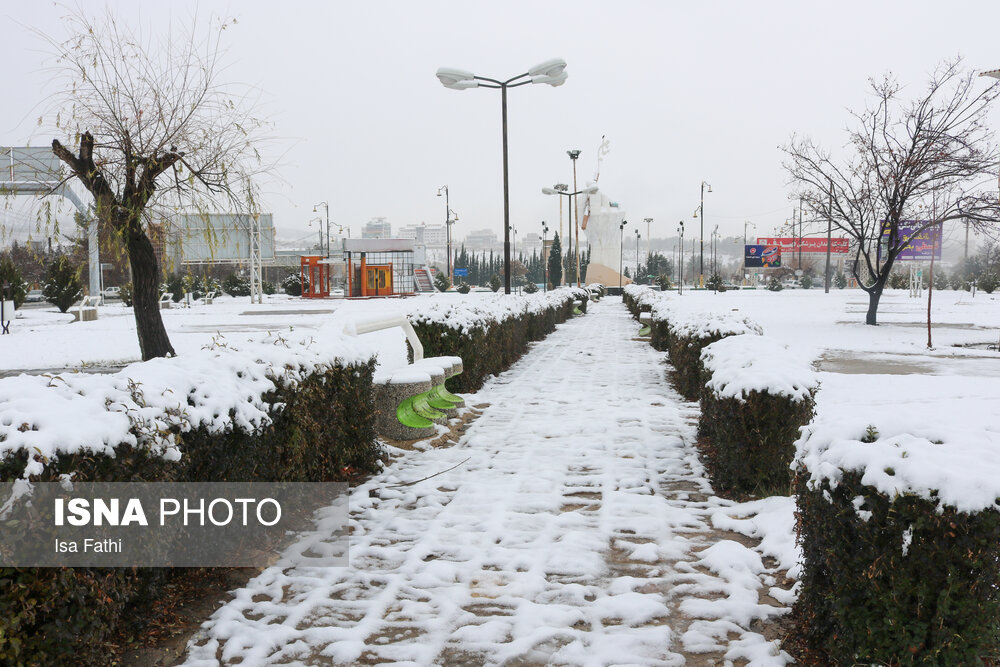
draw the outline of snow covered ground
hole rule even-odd
[[[343,569],[266,569],[220,609],[191,643],[187,665],[248,664],[450,664],[683,665],[686,653],[712,653],[719,659],[756,659],[755,664],[783,665],[790,660],[749,625],[787,611],[773,599],[789,592],[774,588],[770,604],[760,599],[776,581],[759,553],[713,532],[712,514],[737,526],[742,510],[712,495],[692,446],[697,406],[682,401],[666,382],[660,353],[632,337],[637,327],[619,301],[609,299],[592,305],[590,314],[561,326],[511,369],[469,400],[486,408],[455,446],[421,451],[397,451],[395,463],[351,494],[351,566]],[[791,511],[779,502],[771,508],[787,523]],[[447,471],[410,487],[402,485]]]
[[[784,577],[797,578],[792,499],[775,498],[739,505],[713,497],[692,449],[697,404],[683,402],[665,381],[663,355],[632,338],[639,329],[618,300],[609,297],[541,342],[515,367],[468,399],[471,405],[489,404],[455,446],[424,451],[395,451],[392,465],[352,494],[352,567],[326,570],[268,570],[233,595],[191,643],[188,664],[353,664],[362,661],[408,664],[681,664],[696,655],[725,664],[783,665],[789,658],[759,634],[759,619],[781,614],[795,598]],[[889,430],[909,420],[960,440],[962,432],[995,431],[1000,419],[1000,353],[985,349],[1000,339],[1000,296],[951,291],[933,293],[934,349],[927,350],[926,301],[890,289],[883,298],[878,328],[863,325],[868,298],[860,291],[788,291],[688,292],[678,298],[700,310],[736,310],[761,325],[764,336],[819,361],[818,413],[825,421],[852,420]],[[233,344],[267,331],[336,329],[353,316],[408,311],[445,300],[494,296],[448,294],[387,301],[310,301],[279,296],[262,305],[227,298],[210,305],[164,311],[165,325],[181,355],[223,338]],[[130,310],[110,305],[96,322],[76,323],[51,309],[25,309],[0,342],[0,376],[22,370],[124,365],[139,358]],[[406,363],[402,333],[390,330],[365,336],[387,369]],[[411,486],[398,486],[456,466],[454,470]]]

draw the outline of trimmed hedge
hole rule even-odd
[[[824,652],[831,664],[950,665],[994,664],[1000,656],[1000,515],[996,508],[969,515],[907,493],[891,498],[863,483],[861,473],[846,470],[835,488],[826,480],[810,488],[808,471],[800,469],[796,475],[799,539],[804,554],[802,588],[794,610],[805,638],[812,647]]]
[[[89,453],[64,454],[50,461],[32,481],[57,481],[62,473],[73,472],[75,481],[339,481],[356,471],[376,472],[382,452],[375,435],[372,378],[375,360],[366,363],[323,367],[293,386],[283,385],[264,396],[272,422],[255,434],[236,426],[223,433],[211,433],[205,426],[177,435],[184,457],[175,463],[149,452],[145,447],[117,446],[114,457]],[[136,622],[135,609],[147,609],[168,580],[185,576],[189,569],[151,568],[0,568],[0,664],[105,664],[110,658],[104,644],[115,631]],[[17,479],[25,470],[26,454],[18,451],[0,463],[0,480]]]
[[[546,297],[552,304],[545,307],[504,311],[507,316],[500,320],[495,313],[489,317],[481,317],[472,325],[446,313],[443,319],[422,318],[411,315],[410,320],[423,346],[425,357],[454,356],[462,357],[464,368],[462,373],[447,380],[447,387],[451,392],[468,393],[477,391],[491,375],[498,375],[509,368],[525,353],[530,342],[540,340],[556,329],[556,325],[572,318],[575,300],[582,301],[581,310],[585,312],[588,299],[586,291],[581,289],[566,289],[548,293]],[[527,298],[538,299],[544,296],[535,294]],[[411,361],[413,350],[408,348]],[[519,297],[501,297],[507,299]]]
[[[701,413],[699,421],[699,445],[714,488],[721,494],[739,497],[751,494],[762,496],[789,494],[792,480],[791,468],[800,431],[813,419],[818,378],[812,367],[812,354],[756,335],[729,336],[705,348],[700,359],[702,377],[707,378],[701,389]]]
[[[751,494],[759,496],[789,495],[792,481],[790,466],[795,454],[794,444],[798,437],[800,428],[808,424],[814,413],[815,402],[813,398],[798,400],[765,392],[751,391],[741,399],[721,396],[705,385],[702,389],[699,428],[701,449],[713,488],[721,495],[728,497]]]

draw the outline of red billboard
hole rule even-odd
[[[757,244],[779,246],[783,252],[799,252],[801,247],[801,253],[827,253],[827,239],[823,237],[808,237],[804,238],[788,237],[757,237]],[[845,254],[849,253],[850,242],[849,238],[831,238],[830,250],[831,254]]]

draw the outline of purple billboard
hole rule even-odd
[[[904,246],[897,256],[896,260],[907,261],[930,261],[932,254],[935,260],[941,260],[942,240],[942,223],[933,224],[924,228],[928,223],[927,221],[904,220],[900,222],[898,229],[898,236],[900,240],[908,238],[917,230],[923,229],[912,238],[909,243]],[[878,251],[878,257],[880,262],[887,253],[890,231],[888,222],[882,221],[882,236]]]

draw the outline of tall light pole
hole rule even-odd
[[[450,228],[452,223],[451,212],[449,201],[449,189],[447,185],[443,185],[438,189],[437,196],[441,196],[443,189],[446,202],[446,273],[449,282],[454,281],[452,262],[452,241]]]
[[[636,274],[633,279],[637,284],[640,284],[638,275],[639,271],[639,265],[640,261],[639,256],[639,243],[641,235],[638,229],[635,230],[636,240]],[[647,270],[648,272],[648,265]]]
[[[745,221],[744,226],[744,236],[743,263],[744,265],[742,271],[743,275],[746,276],[745,258],[746,256],[746,246],[748,242],[747,233],[747,227],[752,226],[756,230],[755,224],[749,221]],[[743,284],[746,285],[746,279],[744,276]]]
[[[573,250],[572,243],[570,249],[574,251],[575,261],[575,271],[577,283],[577,287],[580,287],[580,268],[579,245],[579,217],[578,202],[575,194],[573,200],[573,206],[575,210],[575,215],[573,216],[576,242],[575,243],[575,250]],[[573,189],[578,192],[576,169],[576,162],[582,151],[576,149],[566,151],[573,164]]]
[[[679,268],[678,293],[680,296],[683,292],[683,278],[684,246],[684,222],[680,221],[678,230],[679,242],[680,260],[678,264]]]
[[[557,195],[569,197],[569,210],[570,222],[569,226],[570,232],[572,235],[573,225],[572,218],[573,208],[572,204],[576,195],[583,194],[592,194],[599,191],[599,187],[595,184],[581,190],[573,192],[569,192],[559,189],[558,185],[553,188],[542,188],[542,193],[548,195]],[[579,281],[579,264],[577,260],[577,277]],[[571,251],[572,243],[566,248]],[[567,285],[571,283],[567,275]]]
[[[458,90],[480,87],[500,89],[502,106],[503,185],[504,195],[504,268],[505,295],[511,293],[510,259],[510,242],[509,233],[510,225],[509,202],[508,153],[507,122],[507,89],[529,84],[548,84],[555,87],[563,84],[568,76],[565,59],[553,59],[537,65],[525,72],[504,81],[475,75],[471,72],[449,68],[439,68],[435,75],[445,87]]]
[[[647,267],[649,266],[651,259],[651,223],[653,222],[653,218],[648,217],[643,219],[647,226]]]
[[[628,224],[627,220],[623,220],[620,224],[620,259],[619,282],[619,286],[620,292],[623,288],[623,232],[624,226]]]
[[[330,232],[329,209],[327,201],[324,201],[313,205],[313,213],[317,212],[317,207],[322,205],[325,209],[326,235],[326,247],[325,256],[330,258]]]
[[[712,271],[713,277],[718,273],[717,258],[717,248],[716,239],[718,236],[718,225],[715,225],[715,228],[713,229],[711,241],[712,247]]]
[[[546,237],[548,230],[546,223],[542,220],[543,238],[541,257],[543,265],[543,292],[547,292],[547,270],[548,258],[545,251],[546,247]]]
[[[696,212],[695,217],[699,217],[701,222],[700,227],[700,249],[699,278],[699,286],[704,286],[704,214],[703,210],[704,206],[704,196],[706,185],[710,194],[712,191],[712,186],[705,181],[701,181],[701,193],[700,204]]]

